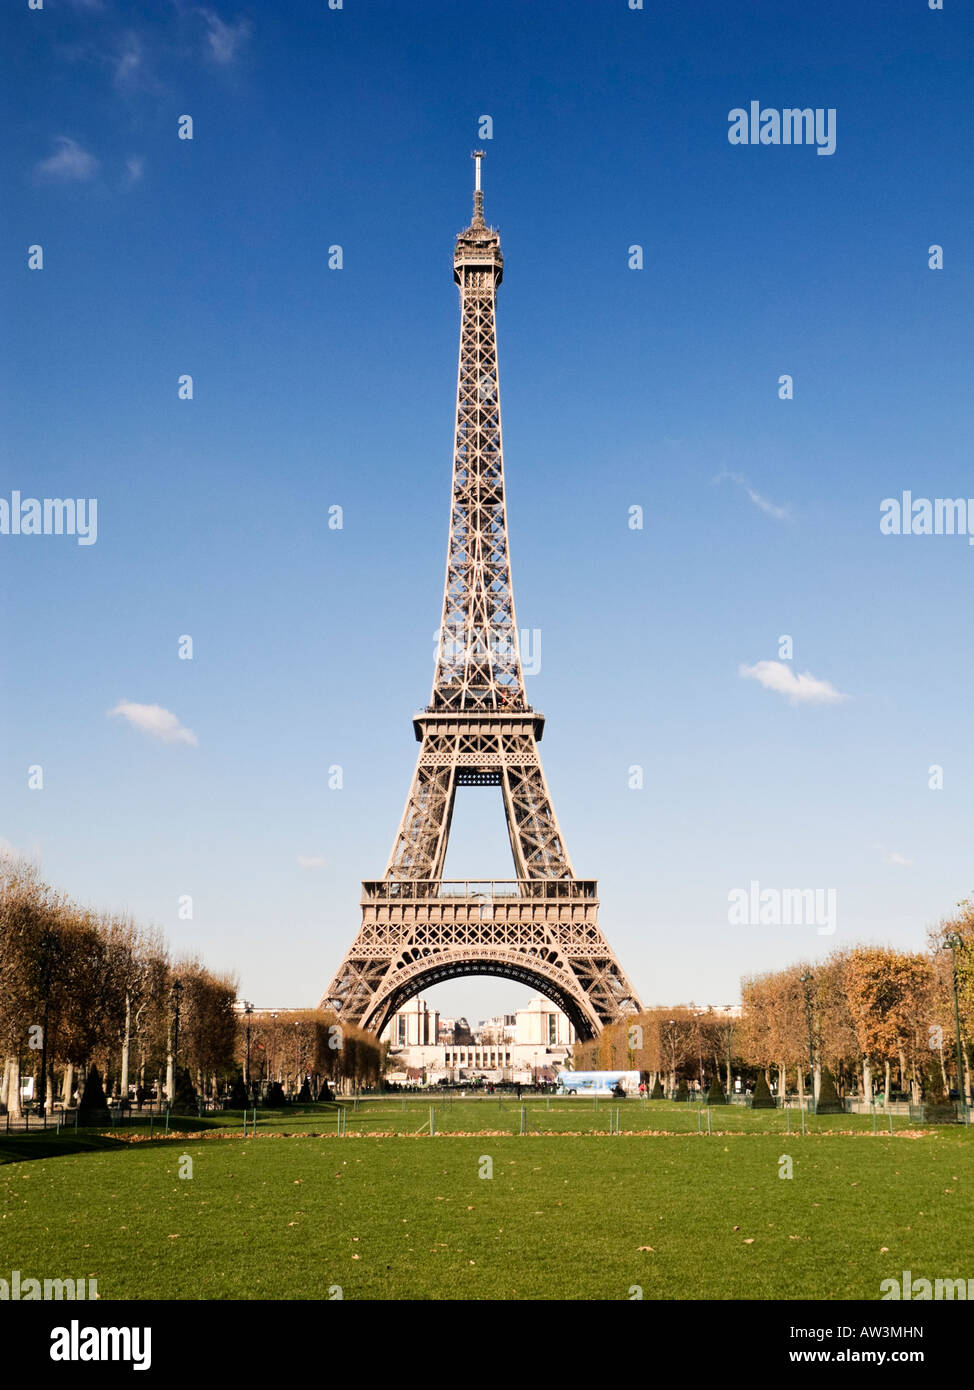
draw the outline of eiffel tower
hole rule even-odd
[[[403,815],[383,879],[363,882],[361,928],[320,1004],[341,1019],[379,1033],[403,1003],[431,985],[463,975],[495,975],[526,983],[552,1000],[570,1019],[580,1040],[596,1037],[603,1026],[641,1008],[634,990],[598,926],[597,882],[576,878],[554,810],[538,752],[545,717],[526,702],[508,552],[494,301],[504,273],[499,234],[484,222],[480,151],[476,151],[473,220],[456,238],[453,275],[460,291],[461,322],[451,514],[442,618],[431,702],[412,722],[420,753]],[[508,881],[449,881],[442,877],[457,786],[500,786],[517,879]]]

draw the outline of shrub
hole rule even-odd
[[[727,1099],[720,1078],[719,1073],[715,1072],[706,1098],[708,1106],[727,1104]]]
[[[844,1107],[836,1089],[833,1077],[828,1067],[823,1067],[818,1100],[815,1106],[815,1114],[836,1114],[843,1113]]]
[[[271,1083],[263,1102],[264,1107],[269,1108],[283,1108],[288,1104],[280,1082],[275,1081]]]
[[[678,1101],[689,1101],[690,1097],[689,1089],[686,1080],[681,1078],[678,1087],[674,1100]]]
[[[227,1100],[227,1106],[231,1109],[247,1109],[250,1105],[250,1100],[246,1086],[241,1076],[237,1076],[233,1082]]]
[[[655,1100],[665,1099],[665,1094],[658,1073],[656,1079],[650,1094],[650,1099]]]
[[[774,1098],[771,1094],[766,1077],[762,1071],[758,1073],[757,1080],[752,1098],[751,1109],[776,1109]]]
[[[939,1064],[931,1063],[924,1078],[924,1097],[923,1114],[925,1122],[938,1124],[955,1123],[957,1119],[956,1111],[945,1092]]]
[[[188,1115],[198,1113],[199,1105],[198,1096],[187,1067],[182,1067],[176,1069],[175,1086],[175,1094],[171,1108],[178,1113]]]
[[[94,1125],[107,1123],[110,1119],[107,1103],[101,1078],[97,1067],[93,1065],[88,1071],[79,1106],[78,1121],[79,1125]]]

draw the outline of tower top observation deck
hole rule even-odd
[[[462,286],[464,269],[482,270],[486,267],[494,269],[493,287],[500,284],[503,277],[503,257],[500,250],[500,237],[498,232],[486,225],[483,214],[483,200],[481,162],[484,157],[484,151],[478,150],[471,153],[475,163],[475,186],[473,198],[473,216],[470,225],[458,234],[454,254],[454,277],[457,284]]]

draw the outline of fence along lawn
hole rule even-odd
[[[750,1134],[879,1133],[925,1128],[922,1121],[880,1109],[866,1114],[804,1115],[796,1108],[754,1111],[743,1105],[715,1106],[635,1099],[536,1097],[457,1097],[430,1095],[387,1095],[360,1097],[335,1104],[256,1111],[257,1133],[272,1131],[354,1135],[383,1134],[410,1136],[429,1132],[431,1110],[436,1134],[499,1132],[517,1135],[524,1133],[592,1134],[614,1132],[696,1134],[710,1132]],[[207,1115],[202,1122],[206,1128],[236,1131],[245,1125],[242,1111]],[[198,1121],[173,1117],[173,1126],[185,1131]],[[254,1111],[249,1111],[245,1122],[249,1133],[255,1125]],[[115,1132],[124,1133],[129,1122]],[[160,1133],[158,1120],[153,1133]]]

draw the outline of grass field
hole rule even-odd
[[[727,1107],[712,1112],[712,1135],[693,1107],[632,1102],[620,1105],[620,1134],[610,1136],[607,1102],[525,1100],[529,1132],[519,1137],[521,1105],[478,1099],[437,1105],[435,1138],[428,1137],[429,1101],[375,1099],[346,1114],[346,1137],[338,1139],[334,1107],[261,1118],[256,1139],[210,1119],[204,1137],[127,1141],[71,1132],[0,1139],[0,1274],[19,1268],[23,1277],[97,1277],[101,1298],[326,1298],[337,1285],[346,1299],[627,1299],[636,1285],[646,1298],[879,1298],[881,1280],[909,1268],[915,1277],[974,1277],[971,1247],[974,1142],[969,1128],[907,1129],[873,1135],[872,1116],[811,1117],[807,1135],[785,1133],[786,1115]],[[782,1155],[792,1158],[793,1178],[778,1177]],[[396,1129],[413,1137],[366,1137]],[[178,1176],[189,1157],[193,1177]]]

